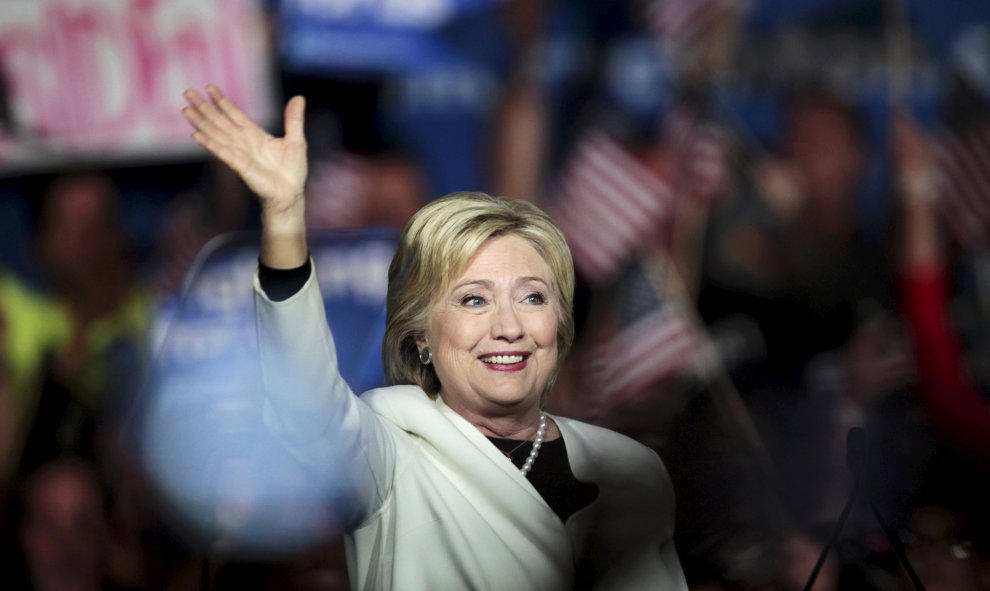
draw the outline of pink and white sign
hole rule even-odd
[[[0,0],[0,93],[6,106],[0,114],[0,173],[51,166],[75,160],[152,161],[199,150],[189,138],[190,128],[180,115],[183,89],[215,82],[256,120],[269,121],[274,92],[269,51],[261,8],[256,0]]]

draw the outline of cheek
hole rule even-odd
[[[428,339],[435,358],[439,359],[441,366],[444,362],[456,361],[459,357],[472,352],[485,333],[485,329],[476,317],[469,315],[446,314],[441,313],[435,315],[431,323]]]
[[[542,347],[556,351],[557,347],[557,334],[558,324],[556,316],[552,313],[541,317],[534,322],[532,333],[538,344]]]

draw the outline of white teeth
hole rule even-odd
[[[523,355],[493,355],[493,356],[482,357],[482,361],[486,363],[501,364],[511,364],[520,363],[523,359]]]

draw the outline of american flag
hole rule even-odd
[[[571,248],[577,270],[590,283],[599,285],[608,282],[637,248],[650,239],[660,223],[669,216],[673,198],[672,190],[666,181],[639,161],[630,151],[604,132],[594,131],[579,142],[563,172],[560,193],[556,203],[547,208],[566,236]]]
[[[615,314],[613,327],[594,345],[584,350],[587,359],[588,383],[593,385],[605,403],[631,400],[651,386],[666,378],[683,376],[701,369],[705,339],[679,301],[648,275],[649,269],[641,262],[637,262],[622,276],[613,308]]]
[[[704,36],[727,11],[741,8],[746,0],[643,0],[643,15],[648,29],[668,53],[675,58],[694,51]]]
[[[371,165],[365,158],[345,152],[341,152],[315,162],[311,167],[306,186],[306,224],[309,229],[346,229],[360,226],[366,217],[367,194],[370,178]]]
[[[938,206],[949,228],[959,243],[968,248],[983,249],[990,247],[990,120],[986,120],[964,132],[948,134],[936,145]]]

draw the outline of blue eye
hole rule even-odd
[[[536,292],[538,293],[533,293],[526,296],[525,300],[527,303],[539,305],[545,303],[545,298],[543,294]]]
[[[482,305],[486,302],[482,297],[474,295],[469,295],[462,298],[461,303],[463,305],[473,307],[477,307]]]

